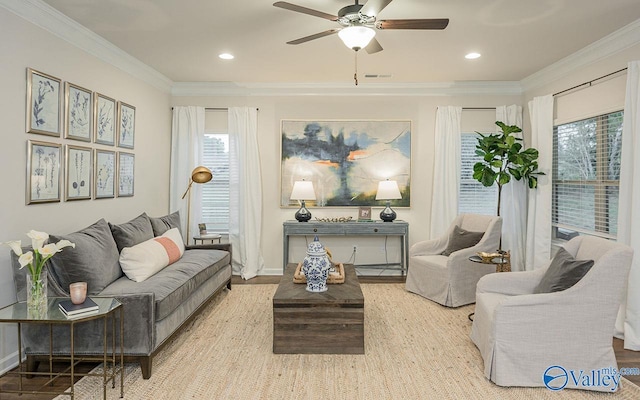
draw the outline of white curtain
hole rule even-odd
[[[531,122],[531,131],[532,141],[531,146],[539,150],[538,170],[547,174],[539,177],[537,189],[529,191],[525,262],[525,270],[532,270],[541,266],[550,259],[551,249],[551,219],[552,197],[552,170],[553,148],[553,108],[554,100],[552,95],[537,97],[528,103]]]
[[[257,109],[245,107],[233,107],[228,109],[228,125],[230,140],[230,215],[229,238],[233,251],[233,271],[240,274],[244,280],[255,277],[264,267],[264,262],[261,252],[262,192],[257,130]]]
[[[455,106],[437,107],[435,133],[435,146],[433,187],[430,237],[435,238],[444,234],[451,223],[456,218],[458,211],[458,195],[461,169],[461,120],[462,108]]]
[[[511,269],[514,271],[523,271],[525,262],[526,233],[527,213],[527,182],[523,179],[519,181],[513,179],[502,189],[501,210],[500,214],[503,218],[502,231],[502,248],[511,251]],[[509,106],[500,106],[496,108],[496,120],[501,121],[508,125],[515,125],[522,128],[522,106],[511,105]],[[523,138],[522,133],[515,133],[514,136],[521,139]]]
[[[619,196],[618,228],[617,241],[632,246],[635,254],[629,276],[627,294],[623,302],[616,325],[616,336],[624,339],[624,349],[640,350],[640,211],[637,207],[640,202],[640,60],[628,63],[626,94],[624,112]]]
[[[191,198],[190,237],[194,237],[193,233],[198,232],[197,224],[201,219],[201,185],[193,184],[191,188],[191,195],[181,199],[190,182],[191,173],[195,167],[201,165],[202,159],[203,138],[205,121],[205,107],[187,106],[176,106],[173,110],[171,159],[170,172],[170,193],[169,206],[171,212],[179,211],[181,219],[181,229],[186,245],[187,239],[187,201]]]

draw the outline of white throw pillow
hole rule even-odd
[[[121,252],[119,259],[120,264],[123,271],[128,278],[137,282],[142,282],[162,269],[180,259],[184,253],[185,247],[178,228],[172,228],[162,235],[138,244],[132,247],[125,247]]]

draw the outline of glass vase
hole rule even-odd
[[[46,318],[48,305],[47,290],[47,270],[43,269],[38,277],[33,276],[29,273],[27,273],[27,314],[29,318]]]

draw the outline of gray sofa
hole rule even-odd
[[[158,218],[151,218],[144,214],[124,224],[118,225],[109,224],[103,219],[80,231],[71,234],[58,236],[50,235],[50,242],[66,239],[76,244],[75,248],[68,247],[48,261],[48,296],[69,297],[69,283],[85,280],[88,284],[88,295],[96,297],[114,297],[124,304],[124,351],[127,361],[139,361],[144,379],[151,377],[153,357],[213,296],[226,288],[231,289],[231,246],[227,244],[188,246],[180,259],[142,282],[135,282],[124,275],[119,263],[119,253],[125,247],[130,247],[162,234],[170,228],[180,226],[180,219],[177,213]],[[26,324],[23,328],[23,343],[29,371],[34,371],[43,355],[48,354],[49,341],[42,338],[48,338],[49,328],[45,325]],[[76,325],[74,354],[87,355],[102,355],[102,323],[99,319]],[[70,352],[69,327],[53,325],[53,353],[60,356]],[[26,300],[26,281],[25,270],[20,270],[17,258],[13,254],[13,268],[18,302]]]

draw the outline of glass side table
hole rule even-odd
[[[122,304],[116,298],[90,296],[99,307],[98,311],[87,315],[68,318],[59,310],[59,303],[69,298],[48,298],[47,316],[33,317],[27,313],[26,302],[19,302],[0,309],[0,323],[16,323],[18,328],[18,350],[19,364],[17,370],[6,373],[18,375],[18,389],[0,388],[0,398],[2,393],[35,394],[53,394],[68,395],[73,400],[75,395],[74,380],[75,376],[83,376],[102,377],[103,382],[103,398],[106,400],[107,383],[111,382],[114,389],[116,382],[116,377],[120,374],[120,397],[123,398],[124,362],[123,351],[124,329]],[[27,371],[23,363],[22,334],[22,324],[49,324],[49,352],[48,356],[49,366],[49,372],[35,372]],[[88,321],[102,319],[103,325],[103,357],[97,356],[74,355],[74,327]],[[62,392],[55,393],[38,390],[24,390],[23,385],[23,377],[30,375],[49,375],[49,380],[45,385],[62,376],[70,376],[70,387]],[[70,352],[69,356],[52,355],[52,350],[54,338],[52,334],[54,325],[68,325],[70,330]],[[79,373],[75,371],[75,365],[83,361],[103,362],[102,373]],[[69,361],[69,366],[64,371],[54,373],[52,367],[53,361]],[[108,351],[107,331],[110,324],[111,328],[111,352]],[[116,352],[116,338],[119,329],[119,353]],[[116,312],[119,312],[119,327],[116,326]]]

